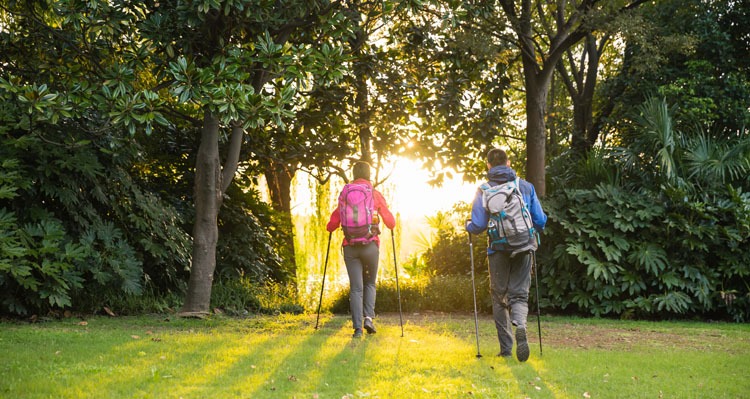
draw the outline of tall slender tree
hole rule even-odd
[[[526,178],[535,185],[539,194],[543,196],[546,191],[546,120],[548,97],[555,69],[567,50],[609,21],[622,13],[637,7],[647,0],[608,1],[590,0],[573,1],[513,0],[477,1],[462,2],[454,12],[458,22],[472,27],[474,32],[494,38],[498,41],[514,45],[521,65],[523,80],[526,132]],[[444,2],[449,6],[454,3]]]

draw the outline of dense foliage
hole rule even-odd
[[[747,321],[750,317],[748,232],[748,200],[750,196],[747,124],[750,117],[750,81],[746,59],[748,33],[746,21],[750,13],[746,3],[719,0],[713,1],[664,1],[644,10],[644,23],[634,30],[628,27],[622,62],[616,74],[604,77],[595,109],[610,112],[605,119],[606,140],[582,159],[563,153],[550,167],[552,194],[543,201],[551,217],[542,248],[545,297],[550,308],[598,315],[656,317],[681,317],[696,315]]]
[[[151,26],[142,22],[157,4],[138,2],[2,2],[0,32],[0,103],[1,214],[0,290],[3,294],[0,312],[17,314],[40,313],[65,307],[93,312],[113,303],[132,309],[147,307],[122,298],[143,297],[158,307],[183,294],[193,258],[190,249],[194,242],[188,233],[195,218],[193,189],[200,123],[188,115],[192,109],[165,103],[160,96],[170,97],[154,80],[170,78],[147,61],[173,58],[174,47],[163,51],[150,46],[143,34]],[[246,189],[254,182],[246,179],[226,193],[226,213],[217,219],[224,239],[218,251],[218,276],[245,275],[257,282],[268,280],[290,281],[292,273],[279,256],[277,242],[290,234],[260,200],[256,191]],[[219,4],[184,6],[181,10],[206,15]],[[178,4],[161,2],[166,14]],[[216,141],[228,147],[226,137],[217,134]],[[221,97],[223,91],[216,89],[211,94]],[[186,66],[184,61],[171,67]]]
[[[585,159],[555,166],[556,191],[544,202],[550,217],[542,259],[546,305],[551,308],[601,315],[652,317],[699,315],[740,320],[750,320],[750,252],[745,248],[750,235],[750,185],[747,176],[750,166],[750,136],[740,134],[728,139],[712,139],[705,133],[682,134],[672,129],[672,119],[664,101],[651,98],[640,110],[640,124],[632,131],[631,144],[628,148],[606,148],[592,153]]]
[[[72,126],[61,126],[59,130],[51,128],[39,134],[25,134],[18,130],[10,130],[0,141],[0,151],[2,155],[0,213],[3,227],[0,278],[2,289],[2,311],[23,314],[40,311],[50,307],[69,307],[75,297],[97,297],[102,303],[110,296],[140,294],[145,284],[166,288],[178,288],[189,263],[189,238],[180,225],[181,215],[158,196],[142,189],[129,171],[136,156],[136,145],[121,142],[105,135],[94,140],[75,140],[76,132]]]
[[[422,249],[412,254],[403,266],[405,271],[411,276],[419,277],[432,276],[470,276],[471,266],[470,248],[473,248],[475,273],[487,273],[486,254],[487,237],[482,235],[470,237],[464,229],[464,223],[469,218],[471,210],[471,204],[460,202],[453,206],[450,210],[437,212],[435,215],[426,217],[431,230],[430,234],[423,234],[420,238]]]
[[[438,182],[455,167],[475,177],[483,173],[482,153],[492,146],[506,146],[519,162],[528,156],[536,160],[531,175],[543,176],[548,162],[545,205],[551,220],[540,250],[544,297],[549,310],[626,317],[701,316],[750,320],[750,253],[745,249],[750,233],[749,140],[745,130],[750,119],[750,71],[747,59],[750,12],[746,2],[689,0],[610,2],[582,26],[572,3],[564,11],[548,0],[523,15],[523,25],[537,42],[541,56],[524,59],[536,51],[505,35],[517,2],[382,1],[372,2],[231,0],[206,2],[0,1],[0,312],[20,315],[72,308],[94,312],[108,305],[136,311],[148,309],[134,297],[153,302],[152,309],[175,309],[181,297],[195,297],[187,311],[205,312],[208,304],[234,313],[300,309],[294,300],[267,306],[259,297],[260,287],[287,299],[296,279],[291,196],[294,173],[302,169],[324,182],[357,157],[382,162],[398,154],[428,159]],[[468,310],[470,262],[468,237],[461,227],[469,211],[466,203],[434,218],[434,232],[403,268],[415,279],[404,282],[407,309]],[[475,266],[479,292],[486,292],[485,237],[473,237]],[[568,12],[578,34],[564,43],[550,36]],[[573,152],[575,129],[595,124],[595,137]],[[522,70],[541,60],[545,74],[534,96],[527,84],[536,69]],[[272,206],[265,204],[257,190],[259,175],[268,179]],[[536,106],[525,122],[536,126],[531,142],[519,122],[529,104]],[[553,43],[565,44],[567,62],[552,62],[563,53],[540,48]],[[391,283],[386,281],[383,309],[392,308]],[[195,275],[195,295],[184,295],[189,274]],[[576,75],[577,85],[559,83]],[[212,299],[210,287],[214,279],[219,283]]]
[[[463,313],[473,312],[474,308],[471,277],[467,275],[424,276],[408,279],[400,279],[399,286],[402,312],[430,312]],[[398,294],[395,279],[382,279],[378,282],[377,289],[378,296],[376,307],[376,313],[391,313],[399,311]],[[475,279],[478,312],[488,314],[492,312],[489,283],[485,266],[484,273],[478,273]],[[336,314],[346,314],[349,310],[349,292],[348,287],[337,291],[328,299],[324,299],[324,306]]]

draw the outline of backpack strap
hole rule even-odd
[[[487,193],[486,193],[491,187],[488,181],[479,186],[479,188],[482,192],[482,204],[485,209],[487,209]]]

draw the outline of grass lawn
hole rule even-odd
[[[529,335],[532,352],[527,363],[495,357],[499,350],[492,321],[487,317],[480,318],[480,359],[477,355],[473,315],[405,315],[405,333],[402,338],[398,315],[381,315],[376,321],[378,333],[353,341],[348,316],[321,316],[321,329],[314,330],[315,315],[265,317],[234,319],[216,316],[208,320],[187,320],[168,315],[135,317],[68,319],[36,323],[0,322],[0,398],[544,398],[750,398],[750,324],[671,322],[633,322],[549,317],[542,319],[543,353],[540,357],[535,317],[529,319]]]

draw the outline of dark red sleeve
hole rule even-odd
[[[391,212],[388,208],[385,200],[381,193],[374,189],[374,196],[375,206],[381,219],[388,228],[392,230],[395,228],[396,223],[395,218]]]

